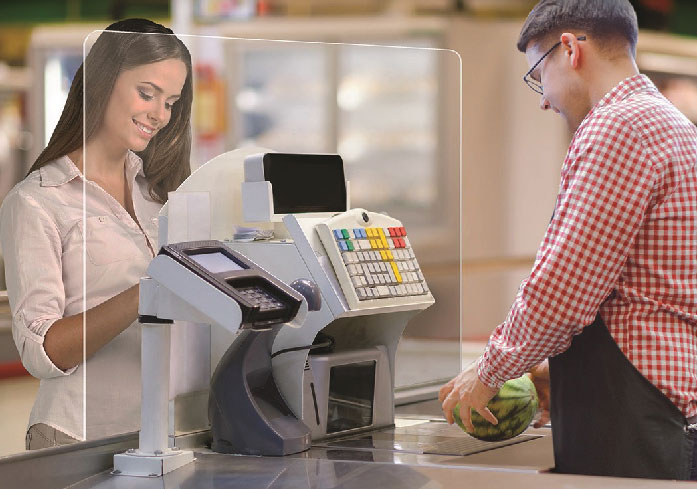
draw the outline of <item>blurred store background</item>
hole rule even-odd
[[[279,39],[328,43],[312,44],[252,42],[206,43],[205,39],[194,41],[195,86],[193,170],[223,151],[250,144],[290,152],[338,152],[345,160],[354,206],[388,212],[408,224],[416,252],[438,304],[410,323],[400,349],[397,389],[424,388],[425,396],[480,352],[491,329],[504,320],[521,280],[529,271],[552,210],[558,186],[558,174],[570,136],[559,118],[539,110],[537,96],[521,82],[528,65],[514,47],[523,20],[534,0],[27,0],[19,2],[0,2],[0,199],[24,176],[52,133],[74,74],[82,60],[83,41],[90,33],[124,17],[147,17],[172,27],[175,33],[250,39]],[[691,120],[697,122],[697,2],[690,0],[633,0],[642,30],[637,55],[638,65]],[[38,383],[23,370],[12,340],[6,293],[0,291],[0,456],[23,450],[23,434]],[[367,49],[356,44],[411,46],[412,50]],[[5,290],[4,273],[0,273],[0,290]]]

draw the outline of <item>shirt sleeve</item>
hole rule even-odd
[[[494,330],[478,366],[479,379],[488,386],[498,388],[508,379],[516,378],[546,358],[561,353],[569,347],[573,336],[580,333],[583,327],[592,323],[601,304],[608,297],[619,280],[630,249],[643,221],[645,213],[651,202],[652,190],[657,179],[655,169],[645,151],[641,138],[624,119],[609,114],[599,116],[585,128],[567,157],[555,211],[529,276],[521,285],[506,320]]]
[[[0,211],[0,241],[4,258],[9,301],[12,314],[12,329],[13,337],[23,365],[31,375],[40,379],[70,375],[77,367],[64,371],[55,366],[46,353],[44,347],[45,334],[55,321],[63,317],[65,302],[61,261],[62,251],[61,238],[55,223],[34,198],[16,190],[6,196]]]

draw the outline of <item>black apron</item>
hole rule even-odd
[[[694,434],[687,429],[687,420],[676,406],[635,368],[622,352],[598,315],[595,322],[574,338],[568,350],[550,359],[551,415],[555,465],[555,472],[577,474],[666,479],[689,479],[693,463]]]

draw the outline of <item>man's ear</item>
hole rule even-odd
[[[581,44],[575,34],[565,32],[560,37],[561,45],[565,55],[571,66],[576,70],[580,65],[582,54]]]

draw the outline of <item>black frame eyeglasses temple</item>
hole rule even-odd
[[[531,74],[544,59],[557,47],[561,45],[561,41],[558,41],[542,55],[538,61],[530,68],[530,70],[523,75],[523,81],[535,92],[541,95],[545,94],[544,93],[542,84],[530,76]],[[586,35],[576,37],[577,41],[586,41]]]

